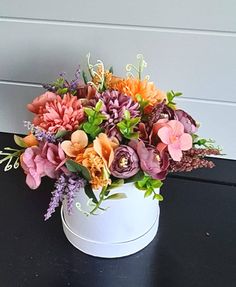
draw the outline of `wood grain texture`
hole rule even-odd
[[[5,80],[29,82],[46,82],[54,79],[59,71],[67,71],[70,76],[79,64],[85,67],[85,55],[90,51],[94,61],[98,58],[103,60],[107,66],[113,65],[115,73],[125,75],[124,67],[128,63],[135,62],[137,53],[143,53],[149,65],[146,73],[151,75],[151,79],[157,83],[159,87],[165,90],[173,89],[183,91],[186,97],[215,100],[221,100],[235,102],[236,88],[235,76],[236,72],[236,59],[235,55],[236,45],[236,37],[219,35],[160,31],[149,29],[143,30],[137,29],[104,27],[81,25],[76,26],[72,25],[40,23],[17,23],[7,22],[0,22],[0,37],[8,41],[0,41],[0,79]]]
[[[0,5],[0,15],[7,17],[22,17],[27,18],[85,22],[98,23],[105,23],[125,25],[133,25],[159,27],[181,28],[194,29],[218,30],[223,31],[236,31],[236,16],[235,18],[236,2],[233,0],[206,0],[193,1],[185,0],[148,0],[144,1],[138,0],[132,0],[128,1],[122,0],[115,2],[107,0],[93,1],[86,1],[70,0],[69,2],[52,0],[50,1],[45,0],[37,1],[27,0],[17,1],[1,0]]]

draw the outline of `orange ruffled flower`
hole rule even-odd
[[[103,160],[97,153],[94,149],[93,147],[87,147],[84,152],[77,155],[76,160],[78,163],[86,167],[89,171],[91,176],[91,180],[90,182],[92,186],[92,188],[97,189],[98,189],[106,185],[111,184],[111,180],[109,178],[108,173],[107,175],[105,164]]]
[[[69,94],[65,94],[62,99],[58,94],[53,101],[49,101],[45,103],[39,110],[36,116],[33,121],[34,125],[38,126],[42,128],[51,132],[56,132],[60,130],[67,130],[71,131],[77,129],[79,125],[84,119],[84,113],[82,105],[80,101],[77,97]]]
[[[114,78],[110,80],[107,84],[108,84],[109,88],[118,90],[119,91],[131,97],[132,97],[133,100],[137,101],[137,95],[141,96],[143,100],[147,100],[151,106],[153,106],[158,103],[162,102],[164,99],[167,100],[167,96],[166,93],[156,88],[153,82],[149,82],[146,80],[139,81],[141,80],[134,78],[121,79],[121,78],[114,77]]]

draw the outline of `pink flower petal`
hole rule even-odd
[[[192,139],[191,135],[190,135],[186,133],[184,133],[180,138],[180,140],[179,138],[181,150],[185,150],[184,151],[191,149],[189,148],[192,148]]]
[[[28,173],[26,177],[26,183],[32,190],[33,188],[33,190],[38,188],[41,183],[41,177],[39,177],[36,173],[30,174],[32,173]]]
[[[173,132],[171,128],[167,126],[163,126],[165,127],[160,128],[157,134],[158,134],[158,135],[163,143],[168,144],[172,143],[171,142],[171,140],[170,139]]]
[[[184,132],[184,127],[182,123],[176,120],[172,120],[168,122],[168,124],[172,129],[173,131],[173,135],[177,136],[177,137],[182,135]]]
[[[181,149],[175,148],[175,146],[171,144],[169,145],[168,146],[168,150],[171,157],[174,161],[180,161],[182,157],[182,153]]]

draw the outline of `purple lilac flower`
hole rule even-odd
[[[68,178],[68,181],[66,189],[67,208],[68,214],[71,214],[72,212],[73,203],[76,193],[77,192],[86,185],[86,181],[82,178],[77,177],[79,176],[73,175]]]
[[[103,114],[107,116],[108,119],[103,123],[103,129],[104,127],[106,133],[109,137],[114,136],[118,138],[121,142],[122,137],[120,132],[116,125],[118,123],[123,119],[125,110],[129,110],[131,118],[137,117],[141,115],[140,114],[139,107],[140,109],[139,103],[134,102],[131,98],[117,91],[113,90],[111,91],[107,90],[101,94],[97,93],[95,96],[96,100],[102,100],[103,104],[103,108],[102,110]]]
[[[115,151],[114,155],[114,159],[111,165],[110,170],[112,175],[118,178],[128,178],[136,174],[139,170],[139,160],[138,156],[135,151],[135,150],[128,146],[124,145],[120,145]]]
[[[42,130],[42,129],[37,127],[33,127],[32,130],[32,132],[38,141],[46,141],[50,143],[56,143],[62,141],[62,139],[60,138],[56,138],[55,134],[53,134],[47,131]]]
[[[69,93],[74,93],[76,92],[78,87],[80,86],[84,86],[83,82],[81,78],[81,74],[80,67],[76,70],[75,77],[76,78],[69,82],[65,77],[67,73],[63,72],[59,73],[60,79],[59,77],[60,81],[62,78],[63,82],[59,84],[56,82],[55,82],[51,84],[43,84],[43,87],[49,91],[56,93],[57,93],[58,90],[61,89],[67,88]]]
[[[67,210],[68,214],[71,214],[72,210],[72,206],[75,196],[76,192],[77,192],[82,188],[85,186],[86,182],[84,179],[74,174],[68,176],[64,174],[62,174],[58,179],[55,184],[55,188],[52,194],[51,200],[46,214],[44,215],[45,221],[49,219],[55,211],[55,210],[64,199],[68,200],[67,201]]]

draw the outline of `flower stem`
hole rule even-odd
[[[99,196],[100,198],[96,205],[92,210],[93,211],[89,211],[91,212],[89,213],[94,215],[94,212],[98,209],[104,210],[100,207],[101,205],[104,200],[104,198],[106,194],[107,186],[104,186],[101,191],[100,195]]]

